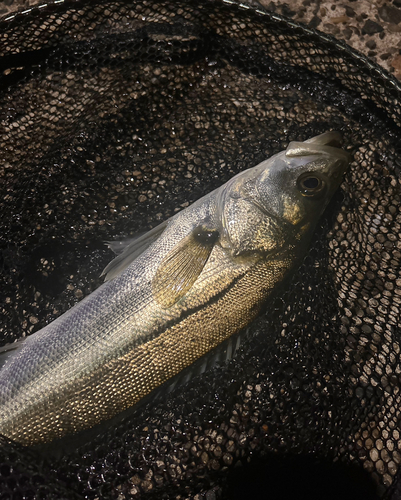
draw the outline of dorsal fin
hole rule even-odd
[[[5,346],[0,347],[0,370],[6,362],[8,360],[16,354],[23,346],[26,343],[27,337],[24,337],[12,343],[4,345]]]
[[[107,242],[108,247],[119,255],[110,262],[102,272],[101,276],[105,276],[105,281],[109,281],[118,275],[123,271],[141,254],[155,241],[158,239],[167,227],[168,221],[165,221],[151,230],[137,237],[123,241]]]

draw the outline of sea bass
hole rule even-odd
[[[77,305],[41,330],[10,346],[12,350],[1,355],[6,358],[0,371],[0,433],[24,445],[43,443],[92,427],[134,405],[144,397],[243,328],[258,315],[267,297],[307,252],[315,225],[339,185],[350,160],[350,155],[339,147],[341,136],[336,132],[328,132],[303,142],[291,142],[286,150],[235,176],[225,184],[131,243],[105,268],[106,282]]]

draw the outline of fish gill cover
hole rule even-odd
[[[84,1],[56,2],[6,17],[0,22],[1,224],[0,242],[1,338],[3,345],[46,325],[101,284],[100,272],[112,256],[102,242],[147,231],[241,171],[284,149],[290,141],[304,140],[328,130],[341,130],[345,147],[353,152],[353,161],[341,187],[318,226],[311,249],[299,270],[248,331],[248,339],[230,362],[216,366],[165,397],[152,400],[85,446],[58,458],[3,441],[0,450],[0,497],[5,498],[232,498],[238,467],[259,460],[252,470],[275,471],[280,462],[287,474],[299,467],[296,456],[314,456],[308,479],[320,474],[316,461],[360,465],[378,486],[378,495],[397,497],[397,476],[401,460],[400,421],[401,195],[400,177],[401,113],[399,84],[381,69],[336,40],[259,9],[227,2],[146,0],[137,2],[115,1]],[[264,486],[273,496],[273,474]],[[367,497],[363,484],[358,491]]]

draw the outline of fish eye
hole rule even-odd
[[[312,172],[306,172],[300,176],[297,180],[297,186],[300,191],[302,195],[309,197],[316,197],[323,194],[326,188],[326,184],[324,180],[319,177],[316,173]]]

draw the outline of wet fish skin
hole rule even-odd
[[[350,159],[347,153],[338,148],[340,137],[337,132],[330,132],[304,142],[291,143],[287,150],[234,177],[223,186],[210,193],[127,247],[106,269],[106,283],[59,318],[21,343],[11,353],[0,371],[0,433],[25,445],[47,442],[93,426],[132,406],[147,394],[245,326],[256,317],[269,294],[306,252],[316,223],[339,184]]]

